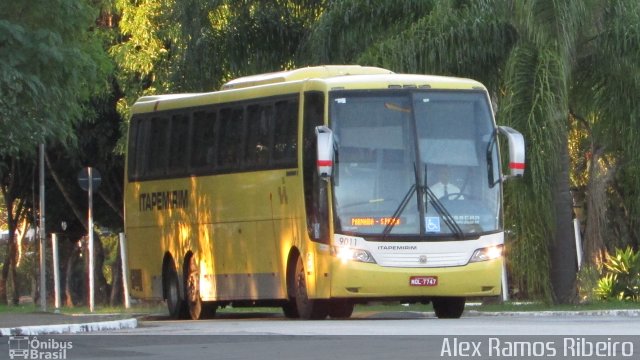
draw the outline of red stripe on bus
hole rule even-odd
[[[332,166],[333,162],[332,160],[318,160],[317,162],[317,166]]]
[[[513,169],[519,169],[524,170],[525,168],[525,163],[519,163],[511,162],[509,165],[510,168]]]

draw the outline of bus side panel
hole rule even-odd
[[[195,209],[199,199],[197,193],[188,179],[164,181],[151,181],[136,183],[128,183],[127,188],[127,197],[126,230],[132,295],[145,299],[157,299],[162,298],[162,263],[165,253],[170,253],[175,263],[177,273],[181,279],[184,257],[191,250],[197,257],[203,252],[199,250],[211,247],[207,243],[208,237],[199,236],[197,224],[191,220],[202,217]]]
[[[147,239],[158,236],[158,233],[147,228],[129,228],[126,233],[127,237],[127,246],[130,280],[129,280],[131,296],[136,298],[150,300],[162,300],[162,288],[161,277],[163,252],[160,246],[149,246]]]
[[[286,260],[293,243],[299,243],[300,220],[295,211],[299,207],[301,190],[297,182],[298,170],[278,170],[262,172],[164,181],[151,181],[128,185],[127,230],[133,296],[148,299],[159,299],[162,295],[162,260],[165,252],[169,252],[175,261],[178,273],[181,278],[184,256],[189,252],[193,252],[200,269],[200,291],[204,301],[225,300],[268,299],[286,299]],[[176,205],[172,197],[175,191],[188,196],[186,202]]]
[[[216,176],[204,181],[200,179],[201,188],[199,192],[207,194],[212,223],[212,253],[213,267],[201,279],[212,283],[200,288],[216,288],[206,297],[210,300],[233,300],[282,299],[286,298],[286,279],[285,264],[287,254],[282,249],[293,242],[294,232],[291,224],[295,216],[294,210],[297,202],[293,182],[290,178],[296,179],[297,170],[275,170],[259,172]]]

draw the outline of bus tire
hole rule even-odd
[[[201,312],[200,319],[213,319],[216,315],[218,304],[215,302],[202,302],[201,307]]]
[[[186,304],[182,298],[181,299],[179,288],[180,286],[177,273],[176,273],[175,269],[171,268],[165,271],[164,283],[165,289],[165,296],[166,302],[170,317],[174,319],[179,319],[184,317]]]
[[[291,299],[282,305],[282,309],[284,314],[286,318],[293,319],[299,318],[299,316],[295,302],[295,299]]]
[[[295,285],[297,258],[300,256],[296,248],[289,255],[287,261],[286,281],[287,291],[287,299],[282,305],[282,310],[286,318],[295,319],[299,318],[299,314],[297,308],[295,297]]]
[[[296,268],[294,280],[294,292],[296,307],[299,317],[306,320],[314,319],[317,320],[324,319],[328,314],[327,302],[320,300],[309,299],[308,294],[306,280],[306,276],[302,257],[298,257],[296,265]]]
[[[464,310],[466,298],[462,297],[445,297],[443,298],[434,298],[432,301],[434,311],[437,317],[441,319],[455,319],[460,318]]]
[[[184,268],[185,278],[185,295],[189,317],[193,320],[197,320],[201,318],[203,304],[200,296],[199,285],[199,269],[195,260],[195,256],[191,255],[186,259]]]
[[[352,316],[355,304],[347,300],[338,299],[340,300],[331,300],[328,305],[328,314],[331,318],[340,319],[346,319]]]

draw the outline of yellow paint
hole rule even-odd
[[[422,270],[383,268],[374,264],[344,263],[330,254],[328,245],[311,242],[308,237],[303,193],[302,154],[303,105],[301,99],[299,108],[298,163],[295,168],[136,182],[129,182],[125,174],[125,228],[131,270],[140,270],[142,275],[142,290],[132,289],[132,296],[148,299],[158,298],[163,292],[152,279],[162,278],[162,258],[168,253],[175,261],[179,276],[182,280],[183,262],[187,252],[193,252],[200,265],[200,285],[203,301],[240,296],[244,299],[260,299],[259,283],[251,282],[257,275],[279,279],[277,293],[286,297],[286,272],[288,255],[295,248],[302,254],[306,267],[310,298],[357,296],[344,290],[354,286],[369,290],[377,296],[391,296],[411,294],[417,290],[405,287],[407,274],[438,274],[444,281],[441,289],[421,289],[421,294],[459,294],[494,295],[499,293],[499,277],[500,261],[485,262],[464,267]],[[459,89],[483,88],[481,84],[472,80],[420,75],[397,75],[383,68],[333,67],[313,68],[241,79],[227,84],[226,90],[208,93],[149,96],[140,98],[131,110],[133,114],[147,113],[254,99],[287,94],[300,94],[307,90],[320,91],[326,94],[333,89],[387,89],[391,86],[416,85],[434,88]],[[188,206],[142,209],[140,202],[141,194],[163,193],[180,190],[188,192]],[[226,277],[246,280],[247,288],[230,288],[222,291],[213,279]],[[469,282],[494,286],[495,290],[485,293],[474,291]],[[287,202],[281,201],[286,187]]]
[[[333,262],[333,271],[331,291],[331,297],[349,297],[353,298],[393,296],[421,297],[438,296],[463,296],[467,297],[482,296],[496,296],[501,294],[501,286],[502,258],[491,261],[472,263],[465,266],[438,268],[406,268],[382,267],[376,264],[369,264],[353,262],[344,263],[336,257]],[[436,276],[438,280],[438,286],[409,286],[410,276]]]

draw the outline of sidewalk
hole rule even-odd
[[[134,315],[128,314],[63,314],[47,312],[19,313],[3,312],[0,315],[0,336],[17,335],[71,334],[110,330],[115,330],[129,328],[137,328],[138,322]]]

